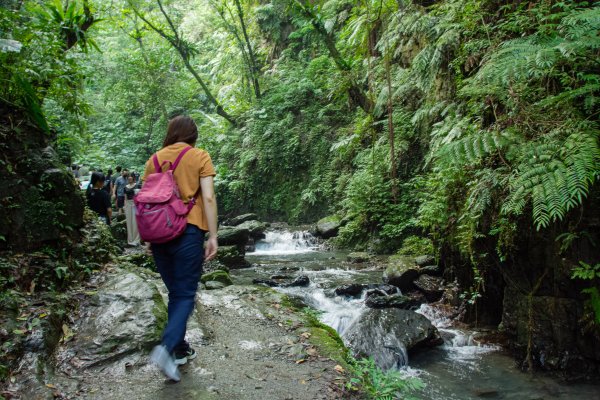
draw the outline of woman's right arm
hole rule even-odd
[[[217,204],[214,189],[213,176],[208,176],[200,178],[200,183],[203,203],[208,225],[210,235],[205,250],[205,261],[209,261],[216,256],[218,247],[217,236]]]

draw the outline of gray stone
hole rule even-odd
[[[419,273],[434,276],[441,276],[442,274],[442,270],[439,266],[435,265],[430,265],[419,268]]]
[[[416,312],[392,308],[386,309],[368,309],[348,330],[345,337],[350,347],[357,356],[373,357],[377,366],[385,370],[399,368],[407,363],[406,357],[407,351],[415,350],[419,348],[440,345],[442,341],[437,330],[426,317]]]
[[[354,283],[352,284],[347,284],[340,286],[335,289],[335,295],[342,296],[357,297],[361,295],[368,285],[362,284],[358,284]]]
[[[269,225],[266,223],[255,220],[249,220],[251,221],[246,221],[237,226],[237,228],[242,229],[247,229],[251,238],[255,240],[259,240],[265,237],[265,232]]]
[[[233,226],[237,226],[247,221],[256,220],[258,220],[258,216],[256,214],[252,213],[246,213],[248,214],[243,214],[232,218],[228,221],[228,225]]]
[[[441,298],[444,291],[443,280],[441,277],[436,277],[428,275],[421,275],[418,279],[413,282],[416,287],[422,292],[423,292],[429,302],[437,301]]]
[[[161,333],[167,319],[167,310],[160,294],[154,284],[134,273],[120,270],[101,286],[96,294],[91,298],[89,303],[81,306],[74,332],[73,340],[68,344],[71,351],[62,356],[73,355],[67,360],[69,365],[80,369],[102,364],[142,349],[147,349],[160,340]]]
[[[297,277],[292,281],[292,282],[280,285],[283,287],[304,287],[309,286],[310,282],[308,276],[302,275]]]
[[[419,256],[415,258],[415,262],[419,267],[423,267],[429,265],[431,265],[435,263],[435,257],[434,257],[430,255],[422,255],[424,256]]]
[[[341,225],[341,221],[339,217],[335,216],[329,216],[318,221],[316,227],[316,234],[321,237],[325,239],[330,238],[336,236],[338,232]]]
[[[236,227],[221,227],[218,231],[218,242],[219,246],[232,246],[230,245],[244,246],[247,244],[249,237],[249,230],[247,229]]]
[[[248,267],[249,263],[244,259],[245,255],[244,250],[237,246],[220,246],[217,254],[216,261],[228,268],[232,269],[236,269]]]
[[[226,286],[228,286],[223,283],[218,281],[209,281],[204,284],[206,290],[217,290],[225,288]]]
[[[409,262],[407,258],[395,257],[394,258],[390,257],[390,261],[383,274],[383,282],[399,287],[403,292],[409,290],[414,287],[413,282],[418,278],[419,274],[418,270],[415,265]]]
[[[365,305],[370,308],[374,308],[378,309],[387,308],[412,309],[419,305],[410,298],[401,294],[394,294],[387,296],[368,296],[365,302]]]
[[[347,255],[347,260],[352,263],[363,263],[369,261],[370,257],[369,253],[363,252],[352,252]]]

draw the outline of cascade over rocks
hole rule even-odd
[[[385,370],[401,367],[407,363],[406,354],[419,348],[440,345],[442,340],[437,330],[425,316],[412,311],[389,308],[387,309],[371,309],[366,312],[350,327],[345,335],[350,347],[357,356],[373,357],[377,366]]]

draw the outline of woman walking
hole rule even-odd
[[[217,206],[213,182],[215,172],[208,152],[195,148],[198,135],[196,124],[190,117],[178,116],[170,121],[162,149],[157,152],[158,165],[162,165],[163,171],[168,168],[169,162],[173,164],[182,151],[191,146],[181,159],[173,174],[183,201],[188,202],[195,198],[195,203],[187,216],[187,225],[182,235],[165,243],[151,245],[152,253],[160,275],[169,292],[168,311],[168,321],[162,336],[162,343],[154,348],[151,354],[151,361],[158,366],[167,377],[175,381],[180,381],[180,375],[177,367],[196,357],[196,352],[185,340],[187,321],[194,308],[196,292],[202,271],[203,260],[209,261],[217,255]],[[156,171],[152,157],[145,165],[144,179]],[[210,236],[204,247],[205,234],[208,230]]]
[[[124,189],[125,197],[125,202],[124,206],[126,219],[127,233],[127,239],[128,245],[133,246],[138,246],[140,243],[140,236],[138,231],[137,224],[135,216],[135,209],[134,200],[133,200],[137,190],[137,184],[133,175],[131,173],[128,177],[128,182]]]

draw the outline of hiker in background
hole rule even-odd
[[[90,186],[91,188],[87,194],[87,202],[89,207],[98,214],[101,219],[109,225],[111,222],[112,212],[110,196],[108,193],[102,190],[105,182],[105,176],[100,172],[93,172],[91,178]]]
[[[124,189],[125,199],[125,203],[124,207],[126,220],[127,230],[127,241],[130,246],[136,246],[140,245],[140,236],[138,231],[136,219],[135,214],[134,196],[138,190],[134,176],[131,173],[128,178],[128,183]]]
[[[124,189],[127,184],[128,171],[127,169],[123,169],[120,176],[115,180],[113,191],[113,197],[116,197],[116,207],[119,213],[122,214],[124,205],[125,199]]]
[[[187,216],[187,224],[182,235],[164,243],[152,243],[151,248],[158,271],[169,292],[168,311],[168,321],[162,336],[162,343],[154,348],[151,354],[151,360],[169,378],[178,382],[181,378],[177,367],[196,357],[196,352],[185,339],[187,321],[194,308],[196,292],[202,271],[203,260],[209,261],[217,255],[217,207],[213,181],[215,173],[210,156],[206,151],[195,148],[198,135],[196,124],[190,117],[178,116],[170,121],[162,149],[155,154],[159,166],[166,161],[173,163],[185,151],[173,173],[182,200],[188,203],[196,199]],[[155,164],[152,158],[147,161],[143,179],[156,172]],[[211,233],[204,249],[204,239],[207,230]]]
[[[107,172],[107,173],[105,181],[103,188],[103,190],[109,194],[109,196],[111,196],[113,191],[112,169],[109,168]]]

